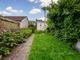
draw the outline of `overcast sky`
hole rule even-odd
[[[38,18],[44,19],[44,14],[42,9],[41,8],[45,6],[48,6],[51,2],[51,0],[0,0],[0,14],[10,16],[28,16],[29,20],[34,20]],[[56,0],[52,0],[56,3],[58,1]]]

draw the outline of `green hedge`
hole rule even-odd
[[[76,43],[76,42],[80,41],[80,0],[59,0],[57,4],[55,3],[51,5],[52,7],[51,6],[49,10],[48,8],[48,20],[49,18],[48,22],[49,26],[49,30],[51,30],[51,34],[54,34],[55,35],[60,39],[68,43],[70,43],[70,46],[74,46]]]
[[[25,38],[27,38],[32,34],[32,30],[30,29],[22,29],[16,32],[10,32],[0,33],[0,55],[4,55],[2,56],[10,54],[11,51],[13,47],[14,47],[24,42],[25,42]]]

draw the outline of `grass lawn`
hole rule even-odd
[[[80,60],[80,54],[75,51],[71,48],[61,41],[59,41],[56,37],[45,34],[46,35],[42,34],[36,34],[35,38],[34,39],[32,47],[28,60]]]

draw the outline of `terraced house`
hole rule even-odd
[[[23,28],[28,28],[28,18],[25,16],[3,16],[5,17],[1,16],[0,17],[0,31],[8,31],[6,30],[11,31],[12,31]]]

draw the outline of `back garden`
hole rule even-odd
[[[31,48],[29,56],[28,55],[28,60],[80,60],[80,53],[75,49],[75,45],[80,41],[80,1],[78,0],[60,0],[56,3],[53,3],[53,2],[49,5],[51,6],[41,8],[46,12],[47,12],[48,23],[48,27],[45,31],[45,32],[40,31],[36,31],[35,34],[35,35]],[[5,56],[9,55],[14,47],[18,46],[19,45],[24,42],[25,42],[25,38],[27,38],[32,34],[32,30],[30,29],[22,29],[16,32],[12,32],[0,33],[0,55]]]

